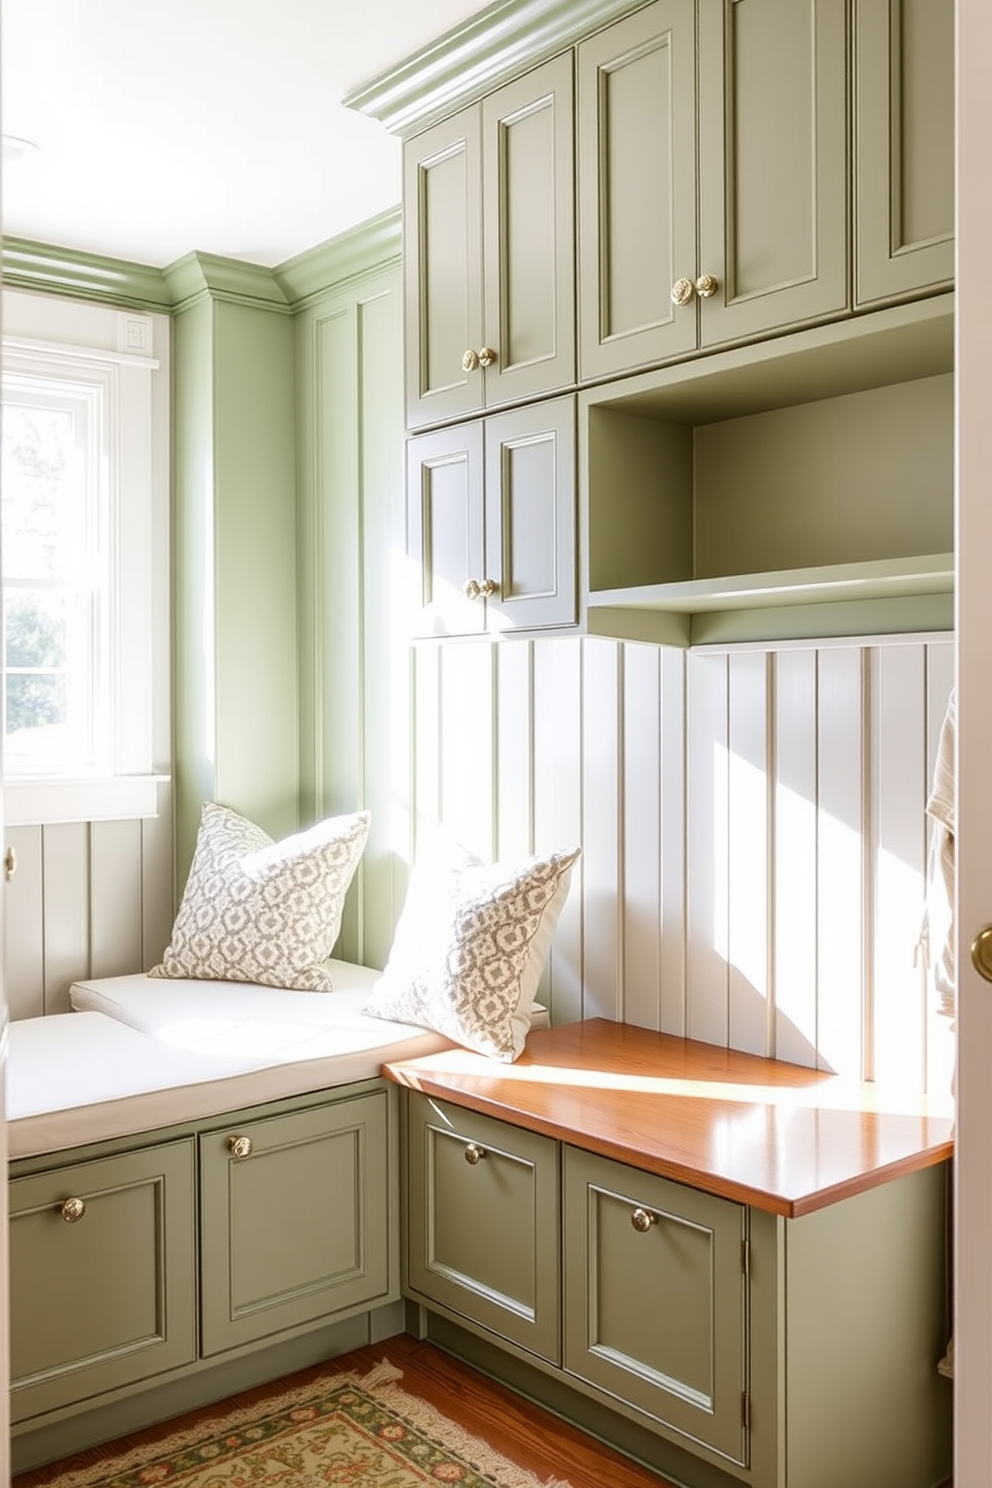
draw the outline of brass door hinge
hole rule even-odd
[[[748,1392],[742,1392],[741,1401],[741,1406],[742,1424],[745,1430],[750,1428],[750,1397]]]
[[[743,1274],[748,1277],[750,1273],[750,1240],[743,1240],[741,1248],[741,1261]]]

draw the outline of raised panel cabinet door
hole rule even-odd
[[[480,109],[476,104],[407,141],[404,148],[404,270],[406,425],[412,428],[482,410],[484,400],[484,370],[477,359],[483,343],[481,158]]]
[[[747,1214],[742,1206],[567,1146],[564,1155],[563,1243],[564,1247],[563,1366],[567,1371],[625,1401],[666,1429],[666,1435],[702,1443],[737,1464],[748,1461],[745,1392],[747,1387],[746,1280],[743,1261]]]
[[[413,634],[424,637],[478,634],[485,630],[486,610],[481,590],[485,575],[483,427],[481,421],[472,422],[410,437],[407,442],[407,548],[410,565],[411,621]]]
[[[389,1285],[388,1246],[387,1097],[384,1090],[296,1112],[226,1126],[200,1137],[201,1274],[202,1353],[207,1357],[244,1343],[388,1299]]]
[[[568,52],[536,68],[487,97],[482,104],[484,293],[485,407],[565,388],[575,381],[573,94],[572,57]]]
[[[856,261],[855,300],[860,305],[951,287],[954,275],[955,167],[955,12],[953,0],[857,0],[854,13],[856,170],[855,225]]]
[[[693,285],[696,277],[696,74],[694,6],[691,0],[658,0],[577,46],[577,90],[579,374],[584,381],[659,362],[696,349],[697,314],[694,296],[685,304],[673,303],[672,288],[680,278]]]
[[[412,1093],[408,1096],[407,1175],[408,1180],[407,1289],[416,1299],[437,1303],[458,1318],[467,1319],[554,1364],[560,1359],[558,1270],[560,1229],[558,1202],[559,1144],[544,1136]]]
[[[10,1294],[11,1418],[23,1422],[81,1399],[91,1399],[193,1361],[196,1348],[194,1153],[191,1139],[10,1179]]]
[[[486,601],[488,631],[569,625],[576,623],[577,590],[575,443],[575,403],[573,395],[487,417],[485,431],[485,502],[486,550],[485,575],[495,588]]]
[[[699,9],[699,274],[716,280],[711,293],[700,298],[700,344],[706,347],[844,313],[848,302],[847,40],[846,7],[835,0],[710,0]]]

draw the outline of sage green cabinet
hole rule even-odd
[[[404,153],[404,271],[405,275],[407,426],[413,429],[570,386],[574,381],[574,201],[572,56],[564,53],[406,142]]]
[[[571,1147],[564,1148],[563,1365],[567,1372],[630,1404],[677,1437],[708,1446],[733,1463],[747,1463],[747,1418],[748,1342],[745,1324],[748,1296],[745,1262],[749,1212],[744,1206]]]
[[[577,587],[574,396],[566,396],[411,437],[407,443],[408,543],[416,592],[412,600],[414,632],[422,636],[450,636],[563,626],[576,623]]]
[[[10,1179],[9,1189],[11,1417],[16,1424],[192,1362],[196,1354],[194,1146],[190,1138]]]
[[[854,15],[856,97],[856,253],[855,296],[858,306],[950,287],[954,276],[955,82],[953,0],[856,0]]]
[[[843,313],[847,307],[847,44],[845,7],[828,0],[789,5],[773,0],[694,5],[691,0],[658,0],[578,45],[577,62],[580,378],[588,380]]]
[[[442,1307],[457,1318],[469,1321],[551,1363],[559,1362],[559,1148],[552,1139],[414,1094],[409,1097],[407,1144],[408,1206],[406,1233],[407,1289],[410,1296]]]
[[[389,1288],[388,1239],[387,1093],[382,1090],[305,1110],[244,1121],[203,1134],[199,1137],[202,1289],[202,1354],[206,1356],[344,1311],[384,1300]]]

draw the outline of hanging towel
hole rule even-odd
[[[954,765],[956,714],[956,697],[952,689],[940,733],[931,792],[926,805],[926,813],[935,822],[929,850],[926,901],[919,943],[927,969],[931,970],[940,1013],[953,1018],[955,1011],[954,888],[955,868],[955,798]]]

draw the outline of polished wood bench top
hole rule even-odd
[[[396,1083],[718,1195],[789,1217],[798,1217],[902,1175],[949,1159],[953,1150],[950,1105],[813,1070],[601,1019],[595,1019],[532,1032],[520,1060],[506,1065],[459,1048],[384,1066],[383,1072]]]

